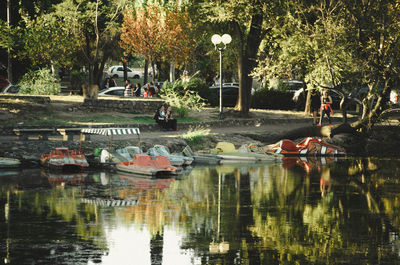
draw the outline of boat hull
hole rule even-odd
[[[173,175],[177,174],[177,168],[171,165],[167,157],[161,156],[137,155],[135,155],[132,161],[124,161],[117,164],[116,167],[118,171],[126,173],[137,174],[149,176]]]
[[[21,162],[17,159],[10,158],[0,157],[0,168],[10,168],[19,167],[21,164]]]
[[[290,140],[284,139],[274,144],[264,146],[264,151],[287,156],[346,156],[346,151],[341,147],[329,144],[318,139],[309,137],[302,141],[297,144]]]
[[[80,171],[86,169],[89,165],[84,155],[79,151],[74,150],[70,150],[64,147],[62,148],[57,148],[53,150],[48,154],[43,154],[40,159],[41,164],[47,167],[52,170],[61,171]]]

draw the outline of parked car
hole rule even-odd
[[[124,75],[124,70],[123,66],[113,66],[108,69],[107,74],[109,76],[115,78],[123,77]],[[127,67],[127,77],[130,78],[137,79],[142,78],[142,73],[138,71],[130,69],[131,68]]]
[[[237,86],[223,86],[222,93],[222,105],[228,107],[232,107],[236,105],[238,94],[239,87]],[[211,88],[210,86],[211,95],[209,99],[209,102],[211,106],[219,106],[219,99],[220,87],[218,86],[212,86]]]
[[[239,87],[239,83],[233,82],[231,83],[223,83],[223,86],[235,86]]]
[[[14,85],[10,84],[4,88],[3,87],[0,91],[2,93],[10,93],[14,94],[19,93],[20,87],[19,85]]]
[[[98,96],[124,96],[125,87],[112,87],[99,91]]]

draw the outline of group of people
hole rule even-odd
[[[331,125],[331,119],[330,115],[333,114],[332,108],[331,105],[333,101],[330,95],[329,97],[328,91],[324,91],[321,97],[320,97],[315,89],[314,88],[311,92],[311,111],[313,114],[313,125],[322,126],[322,121],[325,115],[327,116],[329,125]],[[320,111],[320,118],[319,123],[317,117],[317,112]]]
[[[117,84],[113,77],[107,77],[100,85],[100,89],[106,89],[112,87],[116,87],[117,85]]]
[[[134,86],[130,81],[129,79],[125,81],[125,89],[124,96],[133,96],[140,97],[141,95],[141,85],[142,84],[138,83]],[[158,92],[160,89],[160,87],[158,85],[154,86],[155,85],[151,82],[145,86],[143,93],[143,97],[147,98],[150,97],[156,97]]]
[[[161,105],[156,111],[155,115],[154,116],[155,121],[158,123],[163,131],[168,131],[166,130],[172,131],[176,131],[177,129],[177,120],[173,118],[172,113],[172,109],[169,105],[166,109],[164,105]]]
[[[133,96],[140,97],[141,93],[141,85],[142,84],[138,83],[134,86],[130,81],[128,78],[125,82],[125,85],[124,96]]]

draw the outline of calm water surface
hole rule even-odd
[[[194,167],[179,178],[169,179],[150,179],[108,172],[88,172],[68,175],[53,174],[39,168],[0,172],[0,263],[17,264],[364,264],[400,264],[400,159],[362,159],[324,160],[286,160],[283,164],[249,165],[226,165],[215,167]]]

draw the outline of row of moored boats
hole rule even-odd
[[[56,148],[52,150],[47,154],[41,155],[40,160],[41,164],[53,170],[70,171],[72,170],[76,171],[85,170],[91,166],[114,167],[119,171],[129,173],[151,176],[174,175],[179,174],[183,168],[195,164],[206,164],[210,165],[215,164],[236,163],[279,162],[283,156],[338,156],[347,154],[343,148],[329,144],[315,138],[307,138],[297,144],[289,140],[282,140],[277,143],[271,145],[261,146],[254,144],[245,144],[236,149],[232,143],[226,142],[220,142],[212,149],[195,152],[187,145],[180,153],[171,153],[167,147],[162,145],[156,145],[149,149],[145,152],[137,146],[129,146],[122,148],[113,150],[107,149],[96,149],[93,154],[87,155],[78,150],[70,150],[65,147]],[[0,167],[17,167],[21,164],[19,160],[11,158],[0,158]]]

